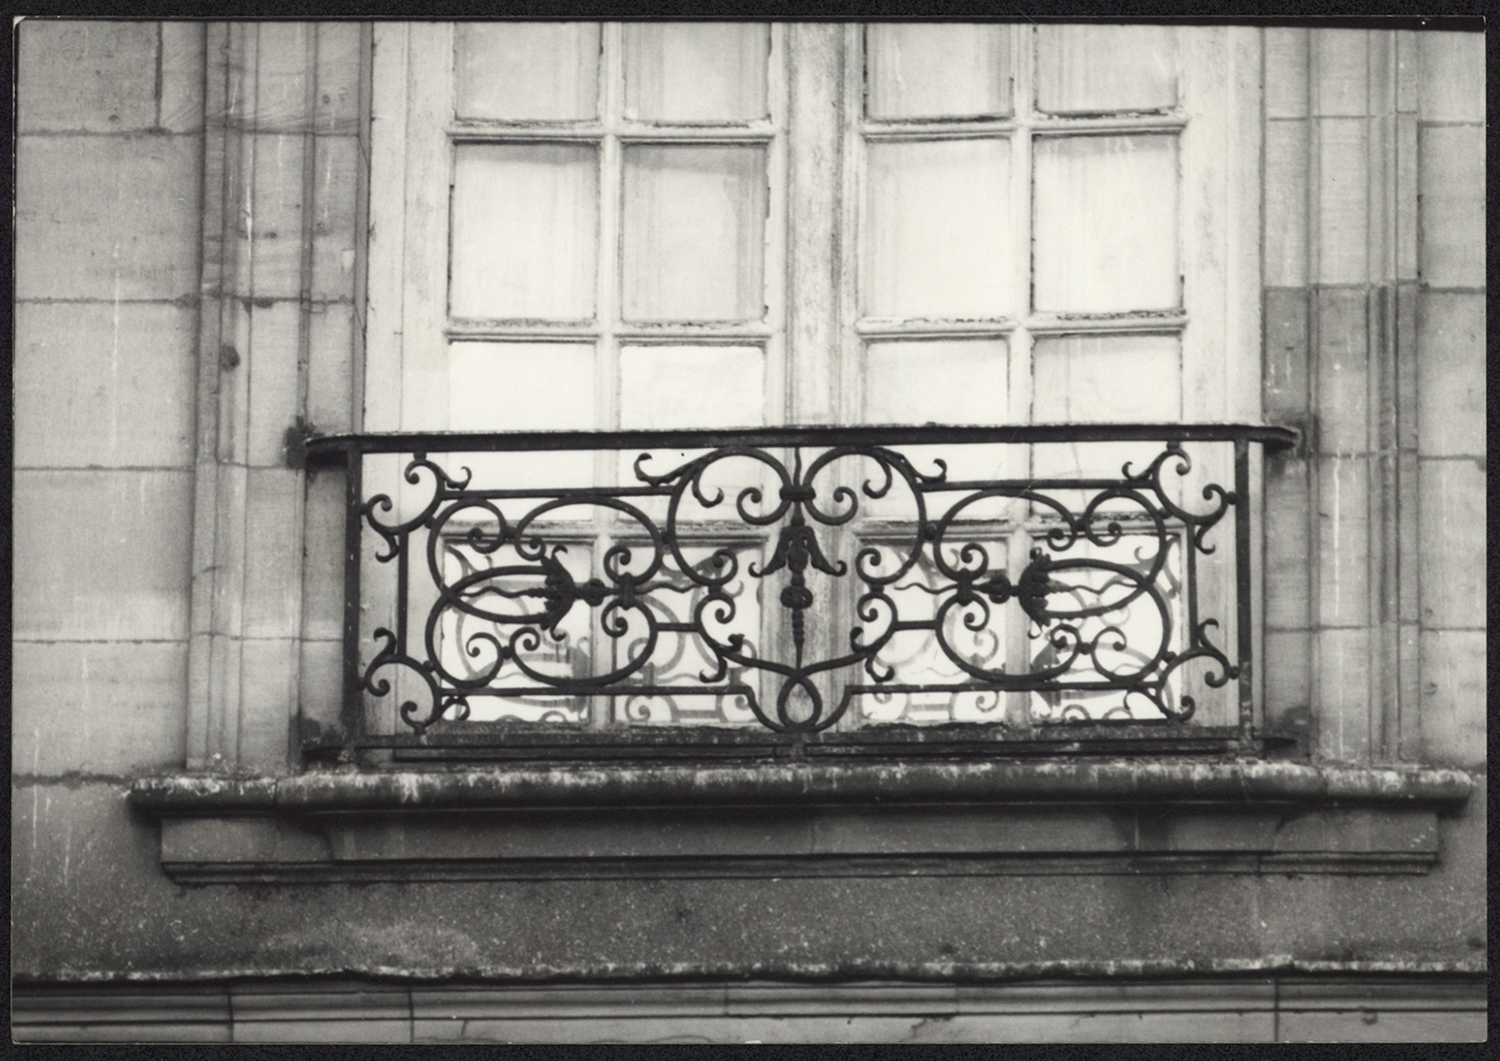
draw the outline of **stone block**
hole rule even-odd
[[[1309,355],[1308,296],[1305,288],[1268,288],[1264,294],[1264,353],[1263,406],[1266,415],[1274,420],[1305,418],[1309,408],[1308,369]]]
[[[240,693],[237,767],[248,772],[283,774],[288,771],[299,684],[297,666],[300,659],[299,643],[289,639],[245,640],[241,647]]]
[[[1268,723],[1294,729],[1300,729],[1308,725],[1311,700],[1311,632],[1299,630],[1278,631],[1267,630],[1264,636],[1263,662],[1265,709]]]
[[[1279,1014],[1279,1042],[1319,1042],[1336,1043],[1371,1042],[1481,1042],[1487,1039],[1487,1015],[1481,1011],[1394,1011],[1362,1008],[1349,1010],[1311,1010],[1282,1009]]]
[[[1303,117],[1307,115],[1309,30],[1304,27],[1268,27],[1264,30],[1265,114],[1269,118]]]
[[[1417,280],[1419,273],[1418,222],[1419,194],[1418,118],[1411,114],[1398,114],[1394,120],[1396,183],[1394,198],[1396,214],[1395,223],[1396,277],[1403,281]]]
[[[1483,765],[1486,755],[1487,709],[1487,653],[1486,632],[1482,631],[1423,631],[1420,641],[1421,728],[1426,761],[1432,764],[1471,768]]]
[[[157,1021],[90,1022],[73,1024],[57,1023],[13,1025],[13,1041],[36,1043],[227,1043],[233,1041],[228,1020],[222,1023]]]
[[[1322,626],[1352,627],[1369,623],[1370,596],[1369,457],[1322,457],[1318,463],[1318,591],[1316,624]]]
[[[192,472],[183,471],[16,471],[14,477],[13,524],[14,539],[13,634],[21,640],[183,640],[187,635],[192,513]]]
[[[329,730],[340,723],[343,682],[343,641],[313,641],[305,640],[300,643],[298,706],[300,720]]]
[[[193,459],[196,312],[169,304],[20,304],[15,307],[15,460],[18,467],[190,467]]]
[[[12,644],[11,710],[12,768],[17,775],[52,777],[71,772],[119,775],[180,767],[185,755],[187,647],[184,642],[128,642],[51,643],[19,641]]]
[[[320,133],[351,134],[357,132],[359,103],[360,51],[360,24],[354,21],[327,21],[317,25],[317,98],[315,106],[315,127]]]
[[[22,134],[35,131],[81,131],[111,133],[150,129],[157,124],[156,82],[159,30],[157,22],[29,19],[19,23],[15,40],[17,129]]]
[[[309,138],[300,133],[262,132],[246,135],[241,164],[252,191],[246,226],[250,234],[250,246],[240,250],[249,254],[250,294],[259,299],[298,299],[308,278],[303,276],[304,218],[306,193],[303,154],[310,149]]]
[[[408,1043],[412,1041],[412,1022],[408,1019],[381,1019],[362,1017],[345,1020],[323,1018],[303,1021],[267,1019],[263,1020],[243,1020],[235,1017],[232,1041],[238,1043],[318,1043],[325,1044],[348,1043]]]
[[[19,136],[16,160],[16,299],[170,300],[197,296],[200,212],[199,172],[202,148],[196,137],[150,134],[124,136]]]
[[[1324,629],[1316,632],[1317,667],[1314,679],[1318,725],[1318,750],[1327,758],[1346,762],[1363,760],[1370,754],[1372,743],[1372,711],[1370,673],[1372,665],[1370,632],[1365,629]]]
[[[1317,198],[1317,282],[1324,284],[1360,284],[1368,279],[1369,205],[1368,185],[1369,137],[1368,123],[1362,118],[1323,118],[1317,120],[1315,137],[1318,147],[1318,185],[1314,192]]]
[[[302,637],[320,640],[340,640],[343,635],[343,588],[346,491],[344,475],[336,468],[318,469],[307,477],[303,520],[304,526],[302,573]]]
[[[1362,290],[1336,289],[1319,292],[1316,301],[1318,343],[1313,370],[1317,377],[1318,452],[1326,454],[1359,454],[1369,452],[1370,417],[1369,382],[1370,360],[1368,315],[1368,295]]]
[[[1481,125],[1467,126],[1423,126],[1419,131],[1420,235],[1419,260],[1422,283],[1431,288],[1479,288],[1485,285],[1486,269],[1485,246],[1486,187],[1485,176],[1485,130]]]
[[[1313,88],[1314,114],[1322,116],[1359,116],[1367,113],[1369,31],[1357,29],[1313,29],[1311,33],[1312,67],[1317,77]]]
[[[1418,296],[1416,360],[1418,416],[1418,450],[1425,456],[1484,456],[1487,448],[1486,419],[1486,306],[1484,293],[1423,292]]]
[[[353,302],[356,280],[357,222],[356,218],[357,188],[361,164],[357,140],[354,136],[319,136],[315,143],[315,178],[313,187],[312,244],[312,276],[308,279],[314,300]]]
[[[245,454],[246,464],[260,468],[286,468],[286,433],[295,423],[302,410],[299,399],[299,343],[301,320],[299,305],[293,301],[278,301],[264,307],[250,309],[248,326],[249,344],[237,372],[248,375],[248,423]]]
[[[204,112],[204,88],[206,31],[203,23],[187,21],[164,21],[159,23],[161,32],[161,54],[159,124],[164,129],[175,132],[197,132],[203,128]]]
[[[1312,257],[1317,261],[1314,282],[1336,285],[1365,283],[1369,276],[1371,247],[1369,190],[1367,184],[1371,159],[1370,129],[1366,118],[1329,117],[1315,120],[1313,140],[1316,152],[1317,186],[1312,190],[1317,228],[1308,238],[1317,240]]]
[[[1420,461],[1418,558],[1422,625],[1427,628],[1454,628],[1483,629],[1486,623],[1487,587],[1487,482],[1482,460],[1453,459]]]
[[[352,382],[354,378],[355,311],[349,303],[314,304],[309,320],[310,330],[307,404],[307,418],[320,433],[348,432],[353,428],[353,412],[356,402]]]
[[[453,1020],[547,1018],[557,1020],[607,1016],[644,1016],[723,1015],[734,995],[754,995],[758,985],[598,985],[553,985],[540,987],[488,986],[413,986],[411,993],[411,1013],[416,1020]],[[840,997],[840,988],[831,985],[826,988],[830,999]],[[797,991],[793,988],[781,992],[778,1002]],[[789,1007],[778,1005],[777,1012],[789,1012]],[[755,1009],[753,1005],[740,1008],[741,1013]]]
[[[1306,460],[1277,459],[1266,462],[1264,519],[1265,623],[1269,628],[1304,629],[1310,625],[1310,530],[1308,516],[1309,494]]]
[[[229,989],[235,1024],[295,1023],[363,1019],[375,1021],[391,1021],[409,1018],[411,1011],[410,992],[403,986],[387,986],[353,982],[318,981],[294,985],[274,982],[236,984]]]
[[[1481,33],[1439,32],[1418,32],[1421,73],[1420,117],[1425,121],[1467,121],[1481,123],[1486,120],[1486,86],[1485,35]]]
[[[299,133],[311,129],[313,117],[309,90],[312,84],[315,56],[313,45],[318,23],[306,21],[262,21],[242,26],[248,38],[254,42],[253,51],[255,58],[254,91],[241,100],[233,112],[233,117],[256,132]]]
[[[1307,243],[1309,158],[1308,123],[1305,119],[1291,120],[1268,120],[1265,124],[1264,282],[1267,287],[1298,287],[1307,283],[1308,253]]]
[[[303,476],[298,472],[283,468],[250,469],[247,478],[243,635],[249,638],[290,638],[299,634],[302,578],[302,502]]]

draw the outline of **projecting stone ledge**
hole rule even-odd
[[[725,765],[561,765],[546,768],[498,766],[481,769],[372,771],[328,770],[280,778],[178,774],[140,779],[133,784],[128,799],[145,813],[161,816],[487,809],[701,807],[744,805],[847,805],[1060,802],[1150,803],[1182,800],[1214,804],[1279,803],[1441,808],[1458,806],[1468,799],[1473,783],[1467,772],[1450,769],[1333,767],[1283,762],[1156,762],[1119,760],[1083,762],[1031,762]]]

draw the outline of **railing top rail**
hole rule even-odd
[[[1296,445],[1299,436],[1293,428],[1258,424],[1186,423],[1116,424],[1039,424],[1000,426],[945,425],[833,426],[803,426],[661,430],[481,432],[407,432],[335,434],[313,437],[306,444],[309,458],[334,458],[351,449],[364,453],[459,452],[512,452],[654,448],[706,449],[732,445],[763,447],[860,445],[1019,444],[1091,442],[1255,442],[1274,449]]]

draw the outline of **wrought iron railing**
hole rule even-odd
[[[1287,428],[1224,425],[1044,425],[1007,428],[784,428],[735,431],[368,434],[320,437],[307,444],[310,463],[343,466],[346,477],[345,722],[368,744],[432,746],[435,738],[501,732],[606,733],[667,748],[676,733],[651,723],[721,726],[742,738],[802,743],[858,733],[879,741],[879,722],[950,723],[1033,735],[1055,721],[1253,735],[1250,446],[1292,444]],[[1118,472],[1047,473],[1047,448],[1101,449]],[[539,480],[538,454],[573,453],[578,477],[571,485]],[[1228,706],[1205,728],[1199,700],[1212,689]],[[1216,472],[1233,474],[1232,490],[1205,475],[1203,450]],[[384,702],[391,725],[371,721]],[[950,745],[964,731],[943,728]]]

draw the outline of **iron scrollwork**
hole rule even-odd
[[[1236,493],[1211,484],[1202,488],[1205,512],[1181,505],[1167,476],[1187,476],[1192,462],[1177,440],[1137,472],[1127,462],[1117,479],[954,481],[942,459],[925,472],[890,446],[862,441],[824,446],[804,462],[803,446],[719,445],[656,474],[649,452],[637,457],[627,486],[546,490],[483,488],[414,451],[403,469],[405,516],[385,492],[361,502],[358,518],[380,539],[375,561],[396,567],[395,622],[373,632],[380,648],[362,669],[360,689],[375,698],[393,694],[392,671],[404,674],[398,716],[418,736],[437,722],[473,719],[482,697],[537,721],[583,721],[590,698],[611,697],[624,706],[619,721],[692,718],[682,701],[707,697],[715,720],[755,724],[780,733],[807,734],[832,728],[859,701],[868,721],[903,705],[966,697],[971,717],[1003,717],[1005,694],[1025,694],[1034,721],[1122,717],[1187,721],[1198,708],[1183,668],[1214,689],[1240,676],[1240,668],[1215,642],[1217,619],[1197,616],[1196,562],[1216,549],[1206,538],[1236,504]],[[1031,547],[1015,558],[992,512],[998,504],[1023,510]],[[1109,698],[1100,717],[1087,704]]]

